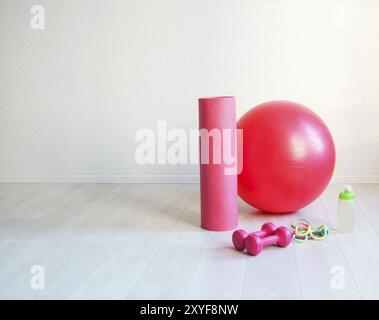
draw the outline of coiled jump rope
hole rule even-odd
[[[291,227],[293,228],[293,233],[292,238],[294,242],[302,244],[310,240],[322,241],[322,240],[326,239],[329,233],[329,229],[325,225],[321,225],[315,229],[312,229],[310,222],[305,219],[301,218],[303,219],[299,219],[292,223]]]

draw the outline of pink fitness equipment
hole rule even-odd
[[[221,146],[224,146],[223,130],[228,129],[230,136],[229,146],[231,150],[236,150],[236,101],[235,97],[229,96],[222,97],[200,98],[199,102],[200,155],[200,176],[201,210],[201,227],[208,230],[217,231],[222,231],[234,229],[237,225],[237,174],[225,174],[227,169],[230,165],[225,163]],[[220,133],[221,141],[220,145],[216,145],[217,139],[208,137],[209,145],[208,151],[202,143],[202,138],[205,130],[210,135],[212,129]],[[215,155],[218,151],[221,156],[221,161],[216,161]]]
[[[267,237],[261,238],[253,234],[248,236],[245,241],[246,249],[249,255],[255,256],[261,253],[262,249],[267,246],[275,245],[281,247],[287,247],[291,242],[292,238],[292,234],[287,228],[282,226],[277,229],[273,235]]]
[[[335,146],[330,132],[325,124],[319,116],[309,109],[297,103],[286,101],[274,101],[261,104],[253,108],[240,118],[236,127],[243,130],[243,158],[238,160],[242,162],[242,171],[238,176],[238,194],[246,202],[252,206],[266,212],[279,213],[289,213],[304,207],[316,199],[327,186],[332,176],[335,164]]]
[[[245,248],[245,241],[249,234],[250,235],[255,235],[258,237],[263,238],[274,234],[275,230],[277,229],[275,225],[270,222],[266,222],[268,223],[263,224],[260,231],[258,231],[248,234],[246,231],[242,230],[237,230],[233,233],[232,238],[233,244],[236,249],[242,252]]]

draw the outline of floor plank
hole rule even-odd
[[[332,229],[329,235],[324,241],[309,241],[304,244],[293,244],[295,249],[302,294],[304,299],[361,299],[362,297],[347,262],[336,238],[335,233]],[[324,223],[331,230],[328,218],[320,201],[316,200],[315,202],[298,212],[297,218],[305,218],[310,222],[314,228]],[[339,267],[345,269],[344,280],[344,285],[343,289],[333,285],[333,280],[334,273]]]
[[[356,194],[356,201],[358,206],[370,225],[375,231],[379,237],[379,185],[375,184],[354,184],[353,187]]]
[[[358,212],[354,232],[350,234],[341,234],[334,229],[328,239],[322,242],[309,242],[303,245],[293,244],[286,248],[268,247],[257,258],[235,251],[231,242],[232,231],[224,232],[208,232],[200,228],[199,185],[115,184],[0,184],[0,292],[0,298],[43,299],[97,299],[102,298],[125,299],[188,299],[331,299],[378,298],[379,279],[376,274],[379,263],[378,232],[379,222],[378,213],[379,185],[353,185],[356,191]],[[271,221],[278,225],[288,226],[297,218],[304,217],[311,221],[313,225],[324,224],[335,226],[337,222],[337,208],[340,185],[330,185],[317,201],[296,213],[288,215],[275,215],[262,213],[239,200],[239,227],[251,231],[259,229],[264,222]],[[30,268],[34,265],[43,265],[46,271],[46,289],[33,291],[30,286]],[[335,266],[343,270],[344,289],[332,287]]]
[[[30,228],[29,224],[20,222],[21,228],[16,224],[9,227],[10,231],[10,236],[0,243],[1,248],[10,244],[17,250],[7,251],[12,257],[4,257],[8,263],[0,265],[0,282],[4,284],[0,289],[0,297],[17,298],[22,291],[24,298],[46,297],[51,298],[67,298],[66,290],[71,289],[69,285],[72,275],[69,271],[69,266],[74,265],[77,272],[77,278],[84,277],[89,273],[87,269],[84,273],[80,265],[74,262],[85,257],[90,251],[84,248],[83,243],[74,240],[66,236],[60,239],[59,234],[56,230],[60,230],[59,222],[62,216],[66,213],[64,209],[72,207],[77,214],[83,214],[83,212],[90,212],[93,207],[93,202],[87,200],[93,198],[93,192],[99,193],[102,189],[102,194],[106,195],[105,188],[113,188],[109,186],[80,185],[76,192],[72,192],[67,201],[63,201],[60,205],[54,205],[49,213],[45,218],[40,217],[36,220],[40,223],[40,228]],[[44,291],[37,291],[31,290],[29,283],[30,277],[30,268],[34,265],[43,265],[48,273],[49,286]],[[28,211],[26,211],[25,220],[33,218],[33,210],[28,217]],[[58,279],[61,279],[59,289],[54,286]],[[59,278],[60,269],[65,277]],[[51,232],[47,226],[52,226],[53,232]],[[101,257],[101,251],[97,257],[96,254],[93,258]],[[78,251],[81,247],[83,254]],[[84,260],[88,264],[89,259]]]
[[[379,279],[376,275],[379,262],[379,248],[377,244],[379,239],[373,227],[368,221],[362,209],[362,204],[365,200],[360,191],[358,186],[352,185],[357,191],[356,195],[357,197],[358,208],[355,220],[355,226],[352,233],[344,234],[337,231],[335,234],[345,258],[354,277],[358,287],[363,297],[369,299],[379,299],[379,292],[377,289],[379,286]],[[337,226],[338,200],[338,195],[342,188],[342,185],[332,184],[327,189],[322,195],[321,200],[330,222],[333,226]]]
[[[301,288],[299,281],[299,274],[296,259],[294,246],[291,245],[285,248],[281,248],[273,246],[265,248],[263,252],[258,256],[252,257],[246,255],[247,259],[244,289],[244,298],[249,299],[298,299],[302,298]],[[266,222],[271,221],[278,227],[282,225],[288,227],[290,224],[290,218],[288,215],[276,214],[269,214],[253,209],[251,219],[251,226],[249,230],[254,231],[259,230],[262,225]],[[251,208],[247,206],[244,209],[251,212]]]
[[[0,217],[6,216],[13,208],[17,206],[22,206],[26,202],[30,201],[34,201],[36,197],[43,198],[43,190],[47,190],[45,184],[31,183],[29,184],[16,184],[15,186],[11,185],[9,189],[5,188],[3,191],[3,195],[0,199]]]
[[[130,215],[142,218],[134,221],[136,223],[129,224],[128,228],[118,253],[114,255],[104,263],[78,291],[72,298],[100,298],[104,297],[117,299],[130,298],[135,298],[138,294],[138,288],[134,293],[130,293],[141,274],[148,276],[144,271],[154,255],[165,242],[167,237],[177,221],[194,192],[196,187],[193,185],[167,185],[159,186],[155,185],[154,190],[149,190],[149,195],[156,194],[159,198],[151,205],[145,206],[149,203],[144,197],[135,202],[136,208],[128,206]],[[146,295],[149,293],[148,287],[145,287]],[[159,277],[155,280],[159,281]],[[153,281],[150,285],[154,285]]]

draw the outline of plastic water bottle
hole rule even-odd
[[[346,233],[352,232],[354,226],[356,206],[355,205],[355,195],[351,186],[346,184],[343,191],[339,195],[339,200],[338,223],[338,231]]]

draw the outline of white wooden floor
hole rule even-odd
[[[354,185],[358,200],[359,211],[356,221],[356,228],[352,234],[340,234],[334,231],[325,242],[310,242],[304,245],[293,244],[285,249],[269,247],[259,257],[252,257],[234,250],[231,243],[231,232],[207,232],[199,228],[199,185],[119,184],[0,184],[0,298],[43,299],[95,299],[102,298],[125,299],[188,299],[319,299],[379,298],[379,184]],[[241,201],[240,206],[240,227],[253,231],[269,220],[288,226],[295,219],[305,217],[315,224],[326,224],[330,226],[336,223],[339,185],[330,185],[319,200],[296,214],[286,215],[269,215],[254,211]],[[35,290],[30,287],[32,265],[42,265],[45,270],[45,290]]]

